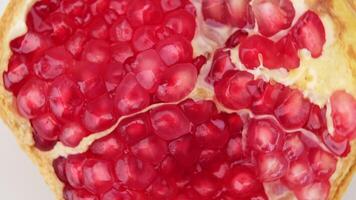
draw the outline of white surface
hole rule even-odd
[[[0,120],[0,200],[51,200],[55,198],[44,182],[37,169],[26,155],[20,149],[16,143],[15,139],[12,135],[7,127]],[[354,200],[356,196],[356,180],[354,179],[351,186],[344,199],[345,200]],[[8,0],[0,0],[0,12],[1,14]]]

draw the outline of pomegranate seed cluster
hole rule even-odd
[[[323,200],[328,198],[330,187],[330,177],[334,174],[339,159],[348,155],[350,151],[350,141],[356,137],[356,99],[344,91],[335,91],[330,98],[330,108],[318,106],[306,98],[300,90],[272,81],[266,81],[252,72],[257,68],[280,69],[292,70],[300,65],[299,50],[306,49],[314,59],[321,56],[326,39],[323,23],[317,14],[309,10],[297,18],[295,8],[290,0],[170,0],[40,0],[34,4],[26,19],[28,30],[24,35],[13,40],[10,45],[12,52],[7,71],[3,75],[5,88],[15,95],[17,111],[31,122],[35,146],[41,151],[51,151],[58,141],[69,148],[77,147],[83,138],[91,134],[106,131],[118,123],[113,131],[92,142],[85,152],[58,157],[53,162],[54,171],[64,185],[64,200],[160,200],[197,200],[268,199],[267,185],[276,184],[280,192],[293,192],[298,200],[317,199]],[[193,56],[193,52],[200,52],[191,45],[196,36],[205,37],[211,33],[203,31],[202,25],[216,29],[229,27],[234,30],[224,43],[208,55]],[[194,98],[188,97],[195,88],[213,92],[214,99]],[[238,58],[243,67],[237,67],[231,58],[235,47],[238,51]],[[196,82],[200,77],[210,87],[204,88]],[[329,108],[333,132],[327,119]],[[204,21],[196,20],[201,13]]]

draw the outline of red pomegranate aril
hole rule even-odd
[[[189,132],[191,128],[191,124],[187,118],[181,110],[177,106],[173,105],[162,105],[164,106],[157,107],[151,110],[150,113],[150,118],[154,133],[164,140],[170,140],[175,139],[179,137],[188,133],[190,133]]]
[[[94,154],[102,157],[108,159],[114,159],[123,155],[125,147],[125,144],[119,136],[115,134],[111,134],[107,136],[106,136],[95,141],[91,144],[89,148],[90,152]]]
[[[107,39],[107,38],[109,34],[109,28],[107,24],[106,23],[105,19],[101,17],[95,17],[89,24],[86,29],[86,30],[92,38],[99,39],[103,39],[103,40]]]
[[[34,69],[35,74],[40,78],[47,80],[53,79],[64,73],[64,72],[74,64],[74,60],[72,58],[71,54],[70,54],[61,46],[53,48],[52,48],[46,51],[44,55],[41,57],[39,61],[35,63],[33,67]]]
[[[203,165],[209,165],[213,163],[216,163],[217,160],[226,159],[226,157],[225,153],[219,150],[215,149],[203,149],[200,154],[199,161],[200,164]]]
[[[288,70],[291,70],[299,67],[300,65],[300,60],[298,51],[298,47],[296,43],[294,38],[290,35],[286,35],[286,36],[280,39],[276,44],[276,46],[278,53],[280,61],[280,66]]]
[[[165,64],[169,66],[178,63],[183,63],[185,62],[190,63],[192,60],[193,54],[193,50],[191,45],[189,41],[185,38],[181,36],[176,35],[167,38],[159,42],[156,46],[156,50]]]
[[[173,195],[176,191],[176,187],[171,184],[163,178],[157,178],[153,183],[151,186],[151,190],[149,193],[150,198],[155,199],[168,199],[172,198]]]
[[[190,121],[196,125],[198,125],[209,120],[210,119],[215,115],[218,113],[216,106],[214,102],[209,100],[198,100],[196,101],[192,99],[188,99],[179,104],[184,113],[188,118]]]
[[[39,116],[31,120],[31,124],[34,130],[37,134],[37,135],[46,140],[50,141],[54,141],[58,139],[59,132],[58,129],[59,129],[59,125],[55,118],[55,117],[50,114],[47,113]]]
[[[187,63],[182,64],[177,64],[169,68],[163,73],[160,84],[158,86],[156,94],[157,98],[164,102],[172,102],[177,101],[183,98],[189,94],[194,88],[195,84],[197,80],[198,73],[194,65]]]
[[[163,22],[165,26],[171,29],[178,34],[182,35],[183,36],[189,40],[192,40],[195,34],[196,25],[195,18],[193,15],[184,9],[181,9],[174,11],[167,14]]]
[[[47,47],[48,43],[46,38],[45,38],[41,35],[35,32],[30,32],[32,31],[28,32],[25,35],[15,39],[10,42],[10,47],[12,51],[21,54],[27,54],[32,53]]]
[[[229,138],[229,134],[227,125],[225,121],[221,119],[217,118],[215,118],[198,126],[197,126],[194,134],[197,139],[198,142],[202,147],[212,149],[218,149],[224,147],[227,142]]]
[[[134,53],[132,48],[130,44],[131,43],[125,42],[118,42],[120,43],[115,43],[112,45],[110,50],[111,50],[112,57],[116,62],[125,63],[126,60],[131,57],[134,56]]]
[[[106,41],[102,40],[97,40],[93,39],[91,40],[90,40],[85,44],[82,55],[82,60],[84,60],[90,62],[99,64],[103,63],[107,63],[110,59],[111,55],[110,56],[109,45]]]
[[[119,17],[116,13],[115,11],[109,9],[105,15],[104,16],[105,22],[109,25],[111,25],[119,19]]]
[[[318,148],[315,148],[310,150],[309,154],[309,158],[310,164],[317,178],[322,179],[328,180],[330,177],[335,171],[336,170],[337,158],[331,154],[323,150]]]
[[[116,111],[114,107],[114,102],[112,99],[108,94],[104,94],[103,96],[100,96],[87,103],[87,104],[83,109],[82,124],[83,122],[84,127],[90,131],[95,132],[102,131],[108,128],[113,125],[116,121],[117,117],[117,115]]]
[[[128,6],[130,2],[130,0],[114,0],[109,2],[109,7],[110,9],[115,11],[118,15],[122,15],[126,13]]]
[[[240,160],[242,158],[243,154],[242,138],[238,136],[234,138],[232,138],[230,139],[227,144],[226,151],[227,155],[229,156],[231,160]]]
[[[208,174],[203,173],[199,173],[193,177],[191,182],[192,186],[192,187],[197,193],[203,197],[207,198],[211,198],[215,196],[219,191],[220,188],[218,180],[214,177]]]
[[[248,166],[240,165],[234,165],[229,171],[226,175],[224,179],[224,183],[226,187],[227,191],[227,193],[234,197],[242,197],[249,196],[256,192],[262,185],[257,179],[254,168]]]
[[[79,87],[74,81],[70,79],[66,76],[62,76],[55,79],[51,86],[49,90],[49,97],[48,95],[49,100],[50,108],[53,114],[59,119],[71,119],[78,115],[80,111],[84,101],[84,97],[80,91]]]
[[[22,83],[28,76],[30,72],[29,71],[29,67],[24,57],[15,54],[10,58],[8,68],[3,74],[3,77],[4,85],[6,89],[11,91],[15,94],[17,94],[18,90],[19,90]]]
[[[205,20],[215,22],[216,24],[216,22],[224,24],[227,24],[228,21],[227,16],[228,18],[227,10],[226,1],[222,0],[205,0],[203,1],[202,2],[202,12]]]
[[[303,159],[296,160],[291,162],[288,170],[286,174],[283,179],[284,179],[289,187],[295,188],[297,189],[308,184],[312,182],[314,178],[314,174],[307,159]]]
[[[162,11],[166,11],[165,12],[174,10],[182,6],[183,4],[182,0],[160,0],[162,9],[164,10]]]
[[[262,91],[261,97],[253,101],[251,110],[256,114],[272,114],[276,106],[279,97],[281,92],[283,91],[284,86],[283,86],[280,84],[275,84],[268,83],[265,87],[263,93]]]
[[[165,65],[162,61],[160,57],[155,50],[151,49],[150,49],[143,52],[139,53],[133,61],[133,62],[129,64],[128,68],[136,75],[136,79],[140,84],[142,87],[151,92],[155,90],[161,78],[161,73],[165,70],[166,66]]]
[[[64,192],[64,199],[67,200],[100,200],[95,195],[91,194],[88,192],[84,190],[70,189],[67,185],[64,189],[63,194]]]
[[[105,193],[101,196],[100,200],[127,200],[125,199],[130,200],[134,200],[131,198],[133,198],[129,192],[125,191],[120,191],[113,188],[113,189],[110,190]]]
[[[252,103],[252,97],[247,89],[247,85],[249,81],[253,80],[253,75],[247,72],[241,71],[229,71],[225,73],[222,79],[214,84],[214,89],[217,100],[221,103],[228,108],[233,109],[242,109],[249,108]]]
[[[65,173],[69,184],[73,187],[78,189],[83,187],[83,173],[82,169],[86,159],[82,156],[69,156],[67,159],[65,166]]]
[[[36,132],[33,132],[34,147],[41,151],[49,151],[53,149],[57,142],[58,141],[52,141],[46,140],[42,138],[38,135],[37,134]]]
[[[115,91],[115,90],[121,82],[126,74],[126,71],[123,65],[124,64],[114,62],[113,63],[109,63],[107,66],[104,77],[105,83],[106,88],[108,92],[111,92]]]
[[[278,56],[278,51],[275,44],[272,40],[269,40],[269,39],[259,35],[252,35],[241,42],[239,49],[239,57],[242,63],[249,69],[253,69],[263,64],[263,66],[272,69],[281,67],[281,61],[279,57]],[[262,55],[262,64],[260,61],[260,55]]]
[[[52,27],[53,31],[51,34],[52,39],[58,43],[61,43],[67,40],[72,34],[75,27],[74,21],[72,21],[73,19],[60,12],[56,12],[56,13],[51,14],[47,20],[48,20],[48,22]]]
[[[90,9],[91,13],[95,16],[96,15],[102,14],[106,11],[109,6],[109,1],[105,0],[95,0],[91,2]]]
[[[46,109],[48,103],[47,102],[47,94],[48,86],[46,82],[39,80],[35,78],[32,78],[25,83],[20,90],[17,96],[16,102],[17,104],[17,108],[20,114],[24,117],[28,119],[31,119],[43,113]]]
[[[125,18],[120,18],[122,19],[117,20],[112,26],[110,30],[110,38],[112,41],[121,42],[126,42],[131,40],[132,39],[133,31],[134,31],[130,24]]]
[[[191,134],[187,134],[171,142],[170,142],[168,147],[170,153],[173,157],[181,166],[186,167],[192,167],[198,161],[200,152],[200,148],[199,148],[196,140]]]
[[[138,159],[130,155],[127,155],[116,162],[115,168],[115,172],[118,179],[121,183],[125,184],[128,188],[138,190],[143,190],[149,186],[156,176],[156,172],[151,164]]]
[[[230,113],[232,114],[228,114],[224,115],[228,124],[228,126],[231,136],[241,135],[244,124],[242,120],[241,116],[236,113]]]
[[[289,88],[286,93],[288,94],[283,94],[279,97],[281,102],[274,110],[274,114],[282,125],[287,128],[292,129],[302,128],[306,123],[308,119],[310,110],[311,104],[308,100],[304,98],[302,92],[295,90],[289,91]]]
[[[331,114],[333,122],[333,125],[335,129],[334,137],[338,140],[342,140],[346,138],[351,138],[352,134],[356,131],[356,125],[355,121],[356,117],[356,100],[353,96],[348,93],[344,91],[337,91],[332,94],[332,95],[330,99],[331,109]]]
[[[136,144],[134,145],[130,148],[132,153],[141,160],[149,162],[153,164],[157,164],[161,162],[164,158],[166,155],[168,151],[167,142],[161,139],[156,136],[150,136],[140,141]]]
[[[253,119],[250,123],[248,128],[247,135],[247,143],[249,147],[258,152],[260,152],[264,153],[279,150],[283,147],[284,140],[285,138],[285,134],[284,132],[279,125],[274,121],[270,119]]]
[[[166,39],[174,35],[175,35],[174,31],[171,29],[165,26],[161,25],[162,26],[157,26],[156,29],[155,33],[156,37],[158,40],[159,41]]]
[[[254,99],[258,99],[261,98],[263,93],[265,89],[267,84],[268,83],[261,79],[257,79],[249,82],[246,87],[247,87],[248,92],[251,94]]]
[[[307,148],[301,139],[301,134],[300,132],[296,132],[294,133],[288,133],[286,136],[285,142],[283,148],[283,152],[284,154],[290,161],[298,159],[301,155],[307,151]]]
[[[79,144],[82,140],[85,137],[89,134],[87,130],[78,122],[73,121],[71,122],[67,122],[61,127],[59,135],[59,139],[63,145],[70,147],[75,147],[79,145]]]
[[[318,15],[312,11],[306,11],[298,20],[291,30],[291,33],[293,37],[294,37],[299,48],[304,48],[308,49],[311,53],[312,57],[316,58],[322,55],[323,47],[326,41],[325,30],[322,22]]]
[[[211,69],[207,77],[207,81],[211,83],[221,80],[225,73],[226,72],[235,68],[237,67],[232,63],[231,58],[231,54],[230,50],[224,49],[218,49],[215,53],[213,59],[212,66],[211,64]]]
[[[312,104],[311,107],[309,117],[307,123],[305,124],[305,128],[315,133],[315,134],[319,134],[323,132],[326,128],[326,109],[325,107],[321,109],[318,105],[316,105]]]
[[[116,94],[114,102],[115,102],[115,106],[118,111],[119,115],[129,114],[137,111],[148,106],[150,102],[150,97],[148,92],[143,88],[141,86],[137,81],[134,75],[130,73],[123,78],[123,79],[119,85],[116,89]]]
[[[152,48],[157,42],[156,34],[155,33],[156,27],[152,26],[142,26],[138,28],[137,28],[134,33],[133,35],[132,42],[133,46],[136,51],[143,51]]]
[[[282,177],[287,173],[289,163],[282,153],[278,152],[271,152],[273,153],[261,154],[259,155],[257,159],[259,176],[260,180],[264,182],[271,182],[277,180]]]
[[[236,31],[231,35],[230,36],[225,43],[225,47],[228,48],[233,48],[239,45],[243,39],[244,40],[248,36],[248,32],[247,32],[243,30],[238,30]]]
[[[87,33],[83,31],[79,30],[77,30],[67,41],[65,44],[65,46],[66,50],[72,54],[76,58],[80,56],[83,50],[83,47],[85,43],[87,40]]]
[[[51,31],[52,31],[52,27],[48,23],[43,20],[45,19],[44,17],[39,15],[39,12],[35,11],[35,9],[32,9],[28,14],[26,20],[26,25],[27,25],[29,30],[34,31],[41,33],[47,33]]]
[[[108,190],[112,187],[114,180],[113,174],[111,171],[111,165],[109,162],[101,160],[93,159],[87,159],[84,164],[82,169],[83,177],[83,182],[84,188],[91,192],[95,194],[100,194]]]
[[[317,182],[311,183],[301,188],[296,190],[295,192],[298,199],[299,200],[311,200],[315,199],[322,200],[327,200],[329,196],[330,186],[329,182],[325,181],[319,181],[321,182]]]
[[[53,161],[52,165],[57,176],[62,182],[67,182],[67,180],[65,172],[66,159],[63,157],[59,157]]]
[[[250,4],[251,0],[243,0],[239,1],[231,0],[227,0],[226,3],[228,13],[227,15],[229,24],[236,27],[241,28],[245,27],[252,28],[253,28],[255,22],[254,21],[254,15],[251,8]]]
[[[207,63],[207,59],[204,55],[200,55],[200,56],[195,57],[192,62],[193,66],[194,64],[197,69],[198,71],[199,72],[203,66]]]
[[[71,16],[72,17],[79,16],[83,15],[86,10],[86,5],[84,1],[82,0],[69,0],[65,1],[62,1],[61,4],[61,8],[63,11],[65,13]]]
[[[149,136],[151,132],[151,128],[149,124],[149,121],[148,114],[144,113],[146,114],[140,114],[127,118],[123,119],[120,123],[118,127],[118,129],[123,137],[124,137],[127,143],[127,144],[132,145],[145,138]]]
[[[220,156],[216,158],[214,162],[210,162],[206,164],[208,165],[204,167],[207,172],[208,173],[209,173],[220,180],[222,180],[229,171],[230,170],[229,165],[230,163],[226,161],[226,157],[224,156]]]
[[[264,35],[269,37],[273,35],[283,29],[289,28],[293,21],[295,15],[295,11],[292,2],[289,0],[256,0],[258,1],[253,1],[252,5],[252,9],[258,25],[259,32]]]
[[[350,141],[347,139],[346,139],[342,141],[335,140],[335,138],[330,134],[326,131],[325,130],[322,134],[322,139],[324,143],[331,152],[335,155],[339,157],[345,157],[349,154],[351,149],[350,145]]]
[[[131,24],[135,27],[145,24],[155,24],[159,23],[162,19],[163,14],[159,4],[157,1],[149,0],[134,0],[129,6],[127,12],[127,18]]]

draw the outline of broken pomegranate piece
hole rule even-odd
[[[12,53],[7,70],[3,73],[4,87],[15,96],[14,102],[20,115],[29,120],[32,127],[34,147],[41,151],[65,149],[52,163],[55,174],[63,184],[63,199],[68,200],[119,200],[126,199],[145,200],[149,199],[166,200],[234,200],[268,200],[270,195],[267,185],[278,183],[281,190],[291,192],[299,200],[315,199],[326,200],[330,191],[331,177],[336,171],[339,160],[349,154],[352,140],[356,137],[356,99],[344,90],[335,91],[330,98],[330,105],[316,105],[296,86],[264,75],[297,70],[301,62],[301,49],[308,49],[313,59],[322,56],[326,35],[322,19],[312,9],[300,14],[291,0],[121,0],[40,0],[31,8],[26,20],[28,32],[9,43]],[[330,109],[332,120],[327,120]],[[58,141],[64,145],[57,148]]]

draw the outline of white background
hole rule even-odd
[[[44,182],[37,169],[26,155],[20,149],[17,145],[15,139],[6,126],[0,120],[0,199],[5,200],[54,200],[54,196]],[[352,200],[356,198],[356,181],[354,178],[351,188],[343,200]],[[1,14],[8,1],[9,0],[0,0],[0,14]]]

